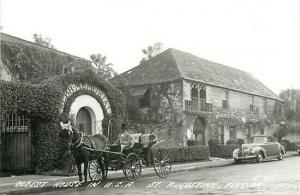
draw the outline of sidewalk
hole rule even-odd
[[[42,192],[56,190],[63,188],[56,188],[52,186],[59,182],[64,182],[68,183],[70,182],[74,182],[78,180],[78,176],[71,176],[67,177],[63,176],[54,176],[32,175],[23,175],[25,176],[20,176],[4,177],[0,178],[0,194],[20,194],[38,192]],[[177,164],[173,164],[172,167],[171,174],[177,172],[185,172],[194,171],[206,168],[219,167],[228,166],[234,164],[233,159],[226,159],[211,157],[209,161],[202,161],[189,163]],[[147,167],[142,170],[142,178],[156,176],[155,172],[153,167]],[[117,172],[109,172],[108,178],[125,178],[121,170]],[[284,156],[284,158],[294,156],[299,154],[296,152],[288,152]]]

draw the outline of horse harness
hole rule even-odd
[[[71,144],[71,149],[73,150],[77,149],[82,146],[85,147],[86,147],[90,148],[95,149],[95,144],[93,140],[89,137],[84,135],[81,133],[80,134],[80,138],[78,138],[75,142]],[[84,141],[83,143],[83,139],[84,137],[88,139],[89,139],[90,143],[91,141],[91,146],[87,145]]]

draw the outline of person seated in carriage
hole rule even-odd
[[[131,134],[129,133],[127,128],[125,124],[122,124],[121,127],[121,132],[123,132],[119,134],[118,138],[118,142],[122,145],[130,145],[131,141]]]
[[[119,134],[118,139],[118,144],[122,145],[121,146],[121,152],[122,152],[124,148],[130,146],[131,142],[131,134],[129,133],[127,128],[125,124],[122,124],[121,127],[121,132],[123,132]]]

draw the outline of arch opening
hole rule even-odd
[[[205,136],[206,138],[205,129],[205,121],[202,117],[198,117],[194,120],[193,129],[193,133],[195,140],[199,142],[200,145],[206,145],[206,141]]]
[[[93,97],[89,95],[82,95],[75,98],[75,99],[71,105],[70,110],[69,116],[75,120],[74,122],[76,127],[80,130],[84,132],[89,135],[100,134],[102,134],[102,121],[104,118],[104,116],[102,108],[99,102]]]

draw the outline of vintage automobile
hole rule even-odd
[[[240,163],[243,160],[249,160],[254,159],[258,162],[262,162],[265,159],[274,158],[278,158],[278,160],[282,160],[285,153],[285,149],[284,148],[280,143],[276,142],[272,142],[269,137],[265,136],[261,135],[263,136],[255,136],[253,140],[253,143],[247,144],[242,144],[239,148],[234,150],[233,153],[233,157],[236,163]]]

